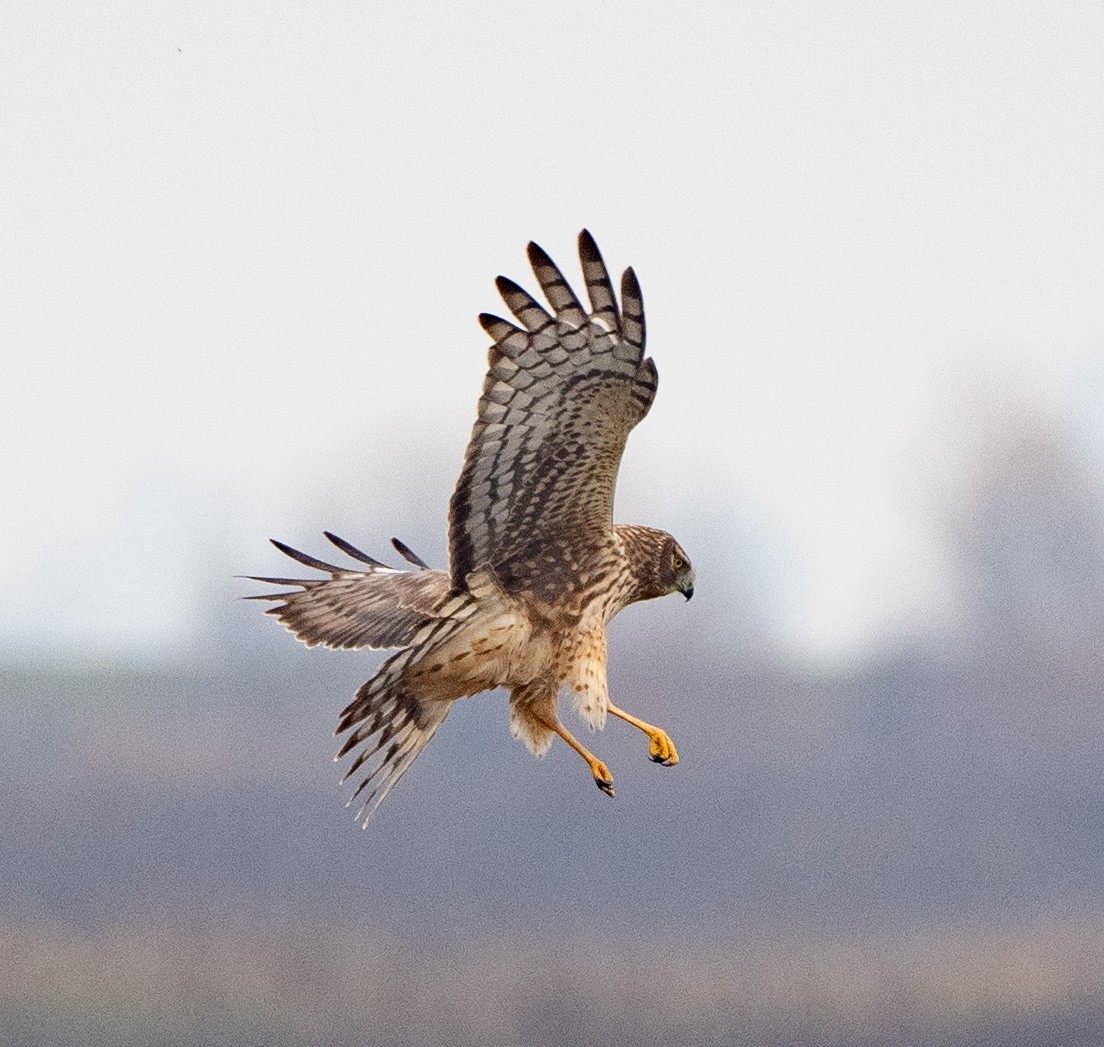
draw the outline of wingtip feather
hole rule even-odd
[[[623,274],[621,284],[623,334],[629,342],[643,350],[646,342],[646,329],[641,288],[633,267],[629,267]]]
[[[578,245],[581,257],[586,261],[601,262],[601,256],[595,240],[593,236],[587,228],[583,228],[578,235]]]
[[[391,540],[394,547],[399,554],[410,563],[422,570],[430,570],[429,565],[419,556],[415,553],[404,543],[395,536]]]
[[[270,539],[271,543],[282,553],[306,566],[329,573],[339,573],[344,569],[328,563],[295,549],[277,539]]]
[[[323,536],[342,551],[352,558],[373,567],[386,569],[386,564],[379,560],[365,553],[344,539],[328,531],[324,531]]]

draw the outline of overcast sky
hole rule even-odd
[[[697,563],[700,590],[759,586],[781,633],[809,652],[858,651],[893,625],[940,616],[944,597],[926,505],[956,421],[993,396],[1026,397],[1098,466],[1104,445],[1104,83],[1100,62],[1104,8],[1082,4],[628,4],[561,3],[533,10],[484,1],[465,5],[116,3],[6,6],[0,17],[0,384],[1,643],[9,653],[175,653],[203,632],[207,575],[274,569],[263,539],[334,529],[375,549],[411,518],[444,555],[444,509],[473,417],[487,348],[475,314],[499,307],[491,280],[501,271],[532,287],[523,246],[537,239],[576,281],[575,234],[586,224],[614,270],[633,264],[644,287],[651,350],[662,377],[655,410],[628,443],[617,516],[675,529]]]

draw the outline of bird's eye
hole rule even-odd
[[[688,564],[685,558],[679,554],[675,553],[673,559],[673,567],[675,571],[680,571],[686,568]]]

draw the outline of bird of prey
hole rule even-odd
[[[596,242],[585,229],[579,236],[579,250],[590,306],[585,309],[547,253],[530,242],[528,258],[550,308],[502,276],[495,282],[516,323],[485,313],[478,318],[491,339],[488,371],[460,477],[451,499],[448,524],[449,570],[432,570],[397,538],[392,542],[413,570],[395,570],[327,531],[325,537],[360,566],[336,566],[274,541],[283,554],[328,576],[310,579],[253,578],[293,590],[249,598],[275,601],[272,613],[302,642],[336,649],[398,648],[341,713],[336,734],[345,738],[335,760],[351,757],[344,780],[353,778],[363,826],[439,728],[457,699],[501,686],[510,690],[511,733],[540,756],[558,736],[585,760],[600,791],[614,795],[611,771],[567,730],[558,716],[558,696],[565,687],[590,728],[602,728],[609,713],[646,733],[651,760],[668,767],[679,761],[668,734],[613,704],[607,691],[606,624],[628,604],[677,592],[692,597],[695,575],[687,555],[671,535],[650,527],[613,524],[616,475],[629,432],[649,411],[658,384],[655,364],[644,356],[645,328],[641,290],[631,267],[622,275],[620,307]]]

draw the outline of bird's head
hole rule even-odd
[[[670,540],[670,549],[666,551],[669,556],[669,560],[665,567],[669,571],[670,587],[667,592],[681,592],[688,601],[693,596],[694,590],[694,570],[687,555],[676,541],[668,536]]]
[[[630,526],[617,527],[636,581],[636,590],[630,601],[652,599],[679,591],[688,601],[694,593],[694,570],[686,553],[670,534],[653,528]]]

